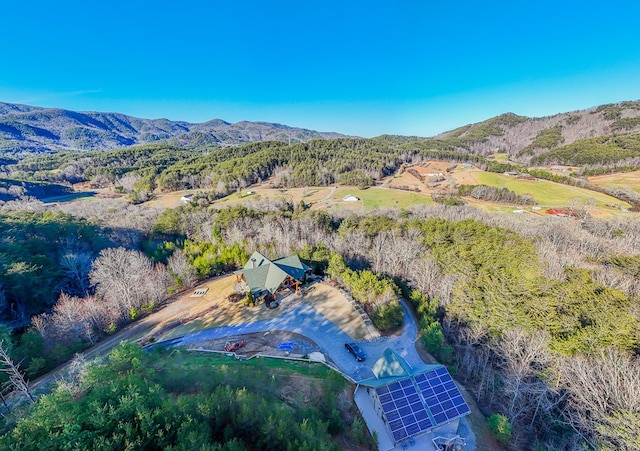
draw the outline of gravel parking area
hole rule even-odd
[[[344,373],[357,381],[373,377],[372,367],[375,362],[383,353],[386,348],[392,348],[407,360],[410,365],[417,365],[423,363],[415,350],[415,342],[417,338],[417,328],[411,312],[404,300],[402,305],[405,316],[402,332],[398,335],[358,341],[353,339],[326,317],[305,302],[287,311],[277,318],[236,325],[224,326],[195,332],[173,340],[167,345],[178,346],[197,346],[201,342],[252,333],[272,331],[287,331],[302,335],[314,341],[322,352]],[[354,341],[358,342],[367,355],[367,359],[363,362],[358,362],[344,347],[344,343]]]

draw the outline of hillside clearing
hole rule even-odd
[[[613,187],[622,189],[626,188],[630,188],[636,192],[640,192],[640,171],[635,171],[631,172],[609,174],[591,177],[588,178],[589,183],[599,186],[606,187]]]
[[[619,212],[621,208],[631,208],[629,204],[604,194],[581,188],[556,183],[544,180],[520,180],[507,175],[474,170],[470,174],[477,183],[492,186],[509,189],[520,195],[530,194],[539,205],[545,207],[558,207],[572,205],[585,206],[590,205],[609,212]]]

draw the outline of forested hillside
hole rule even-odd
[[[243,121],[233,124],[218,119],[198,124],[164,119],[142,119],[118,113],[88,112],[79,112],[53,108],[44,108],[0,102],[0,153],[15,155],[27,155],[35,153],[54,153],[71,150],[82,151],[112,149],[121,147],[165,141],[170,144],[190,149],[216,148],[256,141],[279,140],[287,142],[301,142],[319,138],[335,138],[343,135],[329,132],[325,133],[272,123]]]

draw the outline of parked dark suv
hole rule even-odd
[[[365,360],[366,356],[364,352],[357,344],[353,343],[345,343],[345,347],[358,361],[362,361]]]

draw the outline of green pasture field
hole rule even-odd
[[[501,174],[478,171],[473,171],[472,175],[478,183],[498,187],[504,187],[511,190],[520,195],[530,194],[540,206],[557,207],[567,206],[576,202],[593,202],[594,206],[605,209],[612,209],[611,205],[627,208],[632,207],[627,203],[619,200],[607,195],[586,189],[570,186],[544,180],[531,181],[527,180],[519,180],[514,177],[508,176]]]
[[[590,177],[589,182],[595,185],[603,187],[629,188],[640,193],[640,171],[632,171],[634,172],[619,173]]]
[[[363,204],[365,210],[368,211],[378,208],[392,207],[403,208],[418,204],[427,204],[432,205],[434,203],[430,196],[420,193],[388,188],[372,187],[364,190],[352,187],[339,187],[331,197],[341,205],[346,207],[350,204],[362,208]],[[341,199],[350,194],[351,194],[361,199],[357,202],[345,202]]]
[[[223,205],[230,205],[258,199],[282,199],[297,203],[301,200],[317,209],[332,208],[344,208],[355,211],[361,211],[364,205],[364,210],[368,211],[378,208],[392,207],[405,208],[417,204],[434,204],[429,195],[413,192],[381,187],[372,187],[364,190],[355,187],[345,186],[339,186],[331,192],[332,188],[326,187],[293,188],[285,190],[270,188],[246,188],[241,198],[235,193],[217,201],[216,204]],[[359,197],[360,201],[352,202],[346,202],[342,199],[349,194]],[[256,194],[246,195],[246,190],[252,190]]]

